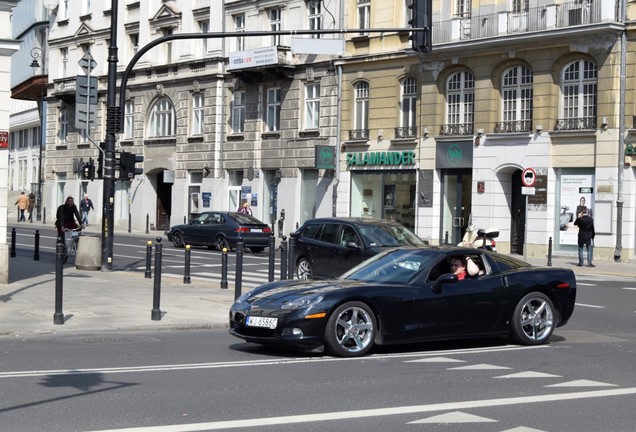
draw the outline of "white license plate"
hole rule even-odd
[[[255,327],[262,327],[266,328],[275,329],[277,325],[277,318],[259,317],[248,316],[246,319],[246,326]]]
[[[264,231],[261,229],[253,228],[249,231],[254,232],[256,232],[260,233]]]

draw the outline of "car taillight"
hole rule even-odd
[[[244,227],[238,227],[235,231],[235,232],[242,233],[249,232],[250,230],[250,228]]]
[[[265,228],[263,228],[263,233],[270,233],[272,232],[271,228],[267,227]]]
[[[557,286],[558,289],[568,289],[570,288],[570,284],[566,282],[560,282],[562,283],[558,283]]]

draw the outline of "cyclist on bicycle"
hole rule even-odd
[[[56,226],[59,237],[64,237],[64,231],[68,229],[76,229],[82,226],[81,223],[81,217],[77,207],[74,203],[73,196],[68,196],[64,204],[60,205],[57,210],[55,226]],[[74,221],[77,220],[77,223]]]

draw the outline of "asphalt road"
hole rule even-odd
[[[504,338],[376,348],[371,356],[359,359],[341,359],[259,347],[231,337],[224,329],[32,336],[24,338],[0,338],[2,348],[0,360],[0,429],[10,431],[189,431],[212,430],[313,431],[337,430],[396,431],[536,432],[635,431],[636,377],[633,372],[636,347],[636,280],[580,277],[576,311],[568,326],[558,329],[548,345],[536,347],[517,347]]]

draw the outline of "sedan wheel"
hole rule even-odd
[[[225,247],[229,253],[230,249],[229,243],[226,238],[222,236],[218,236],[216,239],[216,249],[222,252]]]
[[[337,356],[346,357],[353,357],[365,355],[371,349],[374,344],[376,324],[374,314],[366,304],[359,302],[350,302],[342,305],[335,310],[328,319],[325,332],[325,346],[330,353]]]
[[[304,257],[299,259],[296,268],[297,278],[305,280],[308,279],[312,279],[313,275],[312,266],[310,262],[307,258]]]
[[[538,292],[526,294],[517,305],[513,314],[512,322],[513,338],[524,345],[536,345],[546,343],[552,334],[556,324],[556,313],[552,302],[545,294]]]
[[[178,248],[184,247],[184,242],[182,234],[179,232],[175,232],[173,235],[173,245]]]

